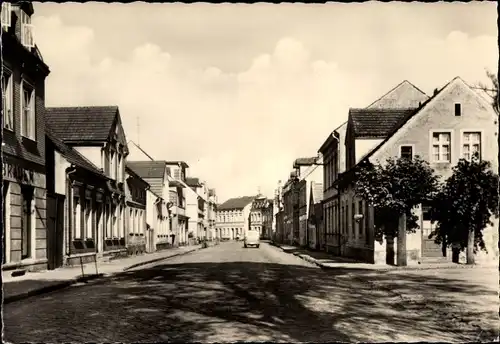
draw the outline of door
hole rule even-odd
[[[48,265],[48,269],[52,270],[62,266],[63,264],[63,248],[64,226],[64,208],[65,196],[57,194],[47,194],[47,253]]]
[[[429,236],[432,232],[434,224],[431,223],[431,212],[429,206],[423,205],[422,208],[422,257],[443,257],[441,246],[435,243],[433,238],[429,240]]]

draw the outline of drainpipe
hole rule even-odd
[[[72,209],[73,205],[73,194],[72,181],[70,177],[70,175],[71,175],[77,171],[75,165],[71,164],[69,168],[67,169],[66,170],[66,182],[68,190],[68,204],[69,212],[72,216],[69,216],[70,221],[73,220],[73,213]],[[66,245],[66,256],[70,255],[69,249],[71,241],[71,237],[72,227],[73,226],[69,225],[70,230],[68,232],[68,245]]]
[[[339,186],[336,187],[337,193],[337,234],[339,249],[339,255],[342,255],[341,252],[342,249],[340,227],[341,229],[341,218],[340,207],[341,197],[340,190]],[[340,174],[339,171],[339,160],[340,158],[338,152],[339,154],[340,149],[339,144],[340,146],[340,136],[338,132],[334,132],[334,136],[332,136],[336,139],[337,143],[337,157],[335,161],[336,167],[335,169],[337,174],[336,179],[337,181]]]

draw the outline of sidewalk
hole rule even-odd
[[[52,270],[37,272],[26,272],[24,276],[14,277],[11,276],[11,271],[2,271],[2,278],[4,303],[8,303],[26,298],[31,296],[38,295],[67,287],[80,282],[86,282],[93,279],[105,277],[113,274],[129,270],[133,268],[196,251],[203,247],[200,245],[195,245],[169,249],[147,254],[119,259],[112,260],[108,262],[97,262],[97,272],[95,263],[90,263],[83,265],[83,271],[84,275],[82,277],[82,268],[80,265],[71,267],[64,267]]]
[[[435,263],[413,264],[406,266],[394,266],[382,264],[372,264],[358,261],[344,257],[334,256],[325,252],[309,250],[287,245],[273,244],[287,253],[293,254],[310,263],[315,264],[324,269],[358,269],[378,271],[418,270],[446,269],[481,268],[491,268],[491,265],[471,265],[451,263]]]

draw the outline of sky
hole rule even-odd
[[[373,2],[350,4],[331,3],[323,4],[198,4],[96,3],[35,3],[33,21],[37,44],[51,72],[46,82],[46,106],[118,105],[127,138],[137,143],[157,160],[182,160],[190,164],[189,175],[206,181],[209,186],[216,188],[219,202],[232,197],[256,194],[258,190],[271,198],[279,180],[286,181],[297,157],[317,156],[317,150],[335,128],[347,120],[349,107],[365,107],[405,79],[429,94],[458,75],[470,84],[487,83],[485,69],[497,72],[498,52],[495,2],[447,3],[426,3]]]

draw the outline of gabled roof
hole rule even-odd
[[[394,128],[404,121],[410,116],[415,113],[416,109],[357,109],[351,108],[349,111],[349,122],[352,123],[352,128],[355,138],[384,138],[391,133]]]
[[[113,125],[118,114],[118,106],[84,106],[82,107],[47,107],[45,114],[46,122],[50,125],[54,133],[64,142],[88,141],[93,142],[103,142],[107,140],[111,132]]]
[[[409,116],[403,121],[398,124],[384,140],[359,160],[358,164],[354,166],[351,170],[347,171],[342,175],[352,174],[355,168],[361,164],[365,163],[388,141],[403,127],[414,117],[421,113],[429,104],[433,100],[437,97],[449,86],[453,83],[458,80],[464,83],[468,87],[469,87],[473,93],[477,95],[480,99],[486,102],[479,94],[470,88],[468,84],[464,82],[461,78],[457,76],[449,82],[439,90],[433,94],[433,96],[420,106],[420,108],[416,111],[410,116]]]
[[[165,174],[166,166],[165,161],[127,161],[126,166],[132,170],[138,175],[142,178],[154,178],[163,179]]]
[[[193,187],[200,187],[202,186],[199,180],[199,178],[191,177],[186,177],[186,182],[185,182],[188,186]]]
[[[48,139],[52,142],[56,150],[69,162],[79,167],[87,170],[105,179],[109,179],[104,175],[103,171],[96,166],[77,151],[64,143],[57,136],[47,124],[45,127],[45,134]]]
[[[137,179],[140,179],[145,185],[149,186],[151,185],[147,182],[139,175],[127,165],[125,167],[126,172],[133,177]]]
[[[367,107],[371,109],[380,108],[415,108],[419,107],[422,103],[428,100],[430,98],[424,92],[408,81],[404,79],[404,81],[400,83]]]
[[[242,209],[253,201],[255,197],[253,196],[241,196],[243,197],[232,198],[223,203],[217,207],[217,210],[234,210],[232,209],[240,210]]]

